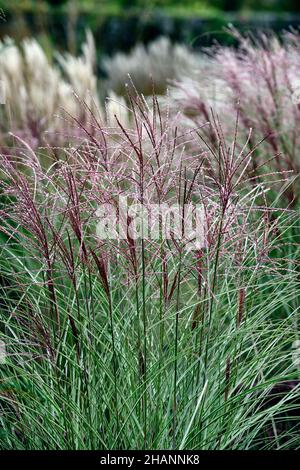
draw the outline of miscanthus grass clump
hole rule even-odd
[[[239,116],[237,112],[231,142],[224,137],[222,125],[213,113],[206,125],[181,129],[181,114],[161,112],[155,96],[149,106],[142,97],[130,95],[128,99],[132,125],[128,128],[117,117],[111,126],[104,126],[92,111],[76,145],[64,147],[64,159],[54,159],[51,165],[44,165],[32,148],[24,143],[1,156],[1,308],[0,339],[5,348],[0,367],[1,380],[0,397],[1,449],[299,449],[299,368],[298,364],[299,268],[298,220],[296,210],[283,205],[278,185],[289,186],[288,173],[273,174],[267,163],[260,162],[260,181],[256,179],[253,164],[257,152],[265,143],[255,143],[251,150],[239,131]],[[121,213],[119,202],[125,196],[130,208],[178,207],[177,227],[171,223],[167,238],[162,216],[155,218],[156,236],[150,236],[143,221],[135,221],[135,211]],[[187,230],[185,210],[200,206],[200,232]],[[106,217],[107,226],[100,230],[101,217]],[[111,226],[113,217],[117,217],[117,225]]]

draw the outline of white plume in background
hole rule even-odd
[[[5,92],[5,105],[3,109],[3,117],[0,121],[1,131],[14,130],[30,130],[36,134],[40,133],[45,130],[58,131],[61,127],[61,120],[59,116],[64,114],[63,109],[70,115],[78,119],[82,119],[87,111],[85,105],[100,112],[100,106],[97,91],[97,80],[94,72],[96,56],[93,38],[91,33],[87,32],[86,41],[82,47],[82,55],[77,57],[67,54],[63,56],[57,54],[59,64],[62,69],[50,61],[42,48],[35,39],[24,39],[19,48],[11,38],[5,38],[0,44],[0,79]]]
[[[194,67],[193,74],[188,75],[184,72],[179,79],[172,82],[169,88],[169,97],[172,108],[181,110],[184,114],[187,124],[190,125],[190,119],[194,119],[199,115],[206,117],[208,119],[211,107],[217,113],[222,114],[226,108],[227,104],[232,98],[232,91],[222,76],[222,72],[214,59],[203,55],[195,62]]]
[[[61,78],[58,70],[53,67],[49,62],[41,46],[33,39],[27,39],[23,41],[22,46],[24,54],[24,78],[26,78],[27,104],[27,108],[32,114],[36,120],[40,120],[41,125],[49,123],[60,104],[58,91]]]
[[[97,91],[97,79],[95,74],[96,54],[94,40],[91,32],[87,31],[86,40],[82,47],[82,56],[76,57],[68,53],[63,55],[61,54],[56,54],[57,59],[62,68],[63,72],[75,93],[81,101],[94,111],[100,109],[100,106]]]
[[[16,81],[20,78],[18,74],[21,68],[22,64],[22,59],[19,50],[12,39],[6,37],[0,44],[0,62],[1,66],[0,71],[1,75],[6,74],[11,80]]]
[[[9,115],[12,111],[16,115],[18,120],[24,121],[26,118],[26,97],[27,97],[23,73],[23,60],[19,49],[15,44],[13,40],[9,38],[5,38],[3,42],[0,42],[0,78],[4,88],[6,105],[4,109],[8,111]]]
[[[107,84],[108,89],[113,90],[116,94],[121,95],[125,93],[124,84],[129,82],[129,76],[138,92],[150,96],[153,92],[153,85],[156,94],[164,94],[169,80],[179,79],[183,74],[192,77],[199,58],[196,54],[190,52],[186,46],[177,44],[173,45],[169,38],[161,37],[146,47],[140,44],[134,47],[130,54],[118,53],[111,58],[104,59],[103,63],[104,69],[108,77]]]

